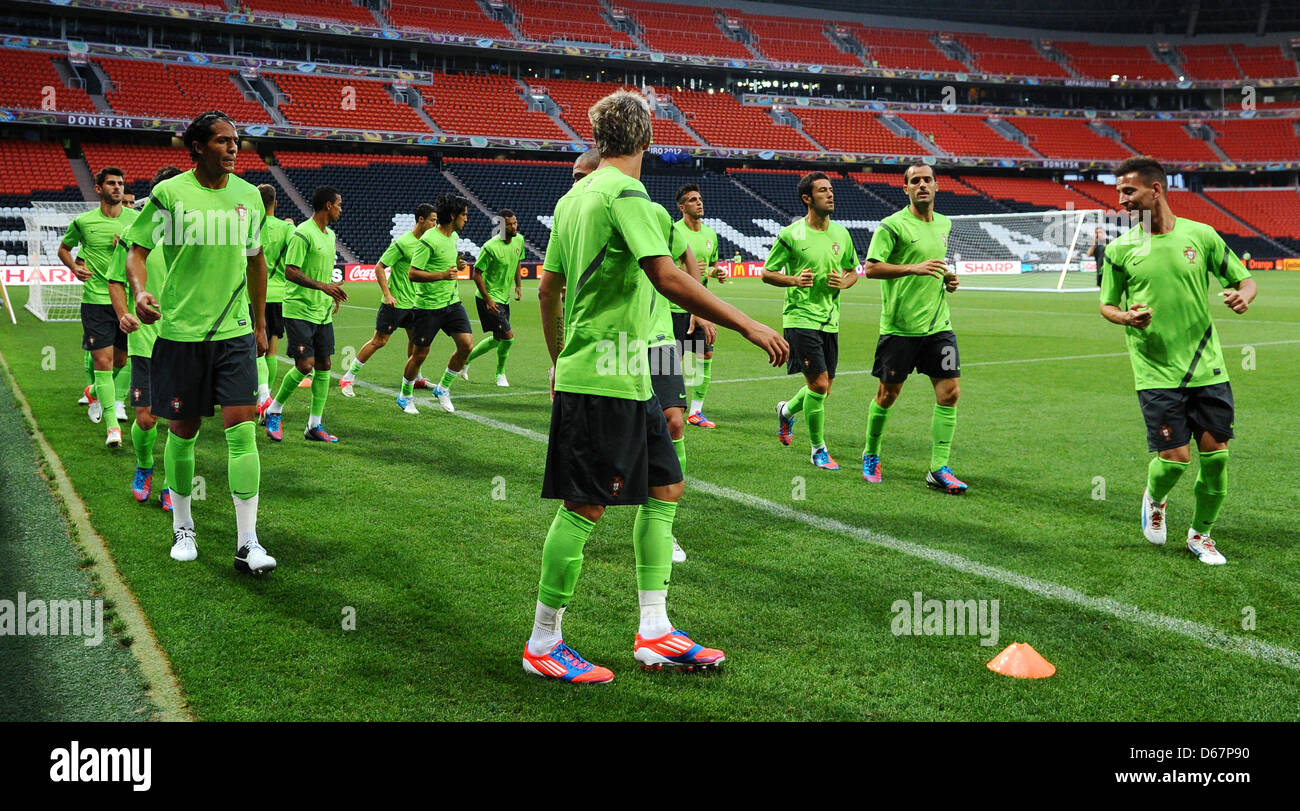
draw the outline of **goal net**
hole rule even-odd
[[[963,287],[1024,292],[1084,292],[1097,290],[1094,261],[1087,254],[1097,227],[1106,229],[1108,241],[1116,236],[1116,223],[1103,210],[1052,210],[1043,212],[953,216],[948,246],[948,262],[959,275]]]
[[[28,289],[27,309],[42,321],[80,321],[81,282],[75,280],[63,281],[69,275],[56,253],[67,228],[74,218],[90,209],[93,204],[85,202],[49,201],[32,201],[29,211],[23,213],[26,232],[29,261],[33,274]]]

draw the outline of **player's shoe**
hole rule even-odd
[[[102,405],[94,394],[92,387],[87,386],[85,392],[88,399],[87,416],[91,422],[97,424],[101,422],[103,414],[103,410]]]
[[[716,424],[705,416],[700,410],[688,416],[687,420],[688,424],[703,428],[716,428]]]
[[[115,402],[115,417],[118,422],[126,422],[128,419],[124,403],[120,402]]]
[[[121,429],[117,427],[113,427],[108,430],[105,443],[106,447],[115,449],[122,447],[122,438]]]
[[[551,679],[555,679],[577,684],[587,684],[606,683],[612,681],[614,677],[613,672],[607,668],[594,665],[566,645],[561,640],[547,653],[537,657],[530,653],[526,644],[523,652],[522,665],[525,672]]]
[[[839,465],[829,454],[825,447],[821,447],[814,450],[811,455],[811,462],[820,469],[835,471],[839,469]]]
[[[928,486],[953,495],[960,495],[967,491],[968,485],[957,478],[950,467],[946,465],[937,470],[927,473],[926,482]]]
[[[304,437],[308,440],[332,443],[336,443],[339,441],[337,437],[331,434],[325,429],[323,425],[319,424],[311,428],[308,428],[304,433]]]
[[[498,374],[496,377],[496,386],[501,387],[509,387],[509,383],[505,374]]]
[[[406,414],[415,415],[419,414],[414,401],[414,397],[405,397],[399,394],[395,399],[397,404]]]
[[[132,487],[132,492],[135,499],[139,502],[143,503],[148,501],[152,492],[153,472],[152,467],[148,469],[137,467],[134,476]]]
[[[1187,548],[1203,563],[1211,565],[1220,565],[1226,563],[1226,558],[1218,551],[1212,538],[1207,534],[1198,533],[1189,527],[1187,543]]]
[[[339,385],[342,395],[350,398],[356,396],[353,388],[353,382],[345,379],[340,379]]]
[[[172,506],[170,490],[165,488],[159,493],[159,500],[162,511],[172,512]]]
[[[439,404],[447,413],[454,413],[455,409],[452,403],[449,390],[442,388],[436,385],[433,389],[433,393]]]
[[[786,418],[783,411],[787,401],[781,401],[776,404],[776,410],[779,421],[778,439],[782,444],[787,446],[791,445],[793,437],[792,432],[795,420],[794,414]]]
[[[260,399],[257,404],[257,424],[263,426],[266,424],[266,411],[273,399],[273,398],[269,395]]]
[[[181,562],[194,561],[197,557],[197,548],[195,540],[195,531],[191,528],[174,529],[174,541],[169,556],[174,560]]]
[[[684,563],[687,559],[686,553],[674,536],[672,539],[672,563]]]
[[[90,404],[91,398],[91,386],[87,385],[83,391],[82,396],[78,399],[77,404],[85,406]]]
[[[279,442],[283,440],[282,423],[282,413],[265,413],[265,420],[267,436],[273,441]]]
[[[1144,490],[1142,501],[1142,529],[1147,540],[1154,545],[1165,545],[1167,538],[1166,515],[1167,501],[1159,503],[1154,502],[1149,495],[1149,490]]]
[[[308,375],[298,384],[297,388],[310,388],[313,383],[313,375]]]
[[[665,667],[683,670],[700,670],[719,667],[725,660],[724,651],[704,647],[693,641],[685,631],[676,628],[670,633],[655,639],[645,639],[639,634],[635,637],[634,656],[644,669],[658,670]]]
[[[864,480],[870,483],[882,483],[881,461],[879,455],[873,454],[864,454],[863,457],[862,473]]]
[[[268,554],[258,541],[245,544],[239,548],[234,557],[234,568],[241,573],[261,574],[272,570],[276,568],[276,560]]]
[[[413,384],[415,389],[431,389],[435,388],[435,384],[434,384],[426,378],[421,375]]]

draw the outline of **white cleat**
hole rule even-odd
[[[395,400],[404,413],[411,415],[418,415],[419,412],[415,405],[415,399],[413,396],[409,397],[404,397],[400,395]]]
[[[88,395],[83,392],[82,396],[78,399],[77,404],[85,406],[89,405],[90,401]]]
[[[120,448],[122,445],[122,438],[121,429],[117,427],[111,427],[108,431],[105,443],[106,447],[111,448]]]
[[[440,406],[448,413],[454,413],[455,409],[452,403],[449,390],[436,386],[433,388],[433,393]]]
[[[1142,501],[1142,529],[1147,540],[1154,545],[1163,546],[1166,542],[1166,514],[1167,502],[1157,503],[1151,500],[1148,490],[1144,490]]]
[[[456,373],[456,376],[463,380],[467,382],[470,380],[469,376],[468,363],[460,371]]]
[[[353,387],[353,382],[345,379],[342,379],[339,384],[341,393],[343,396],[351,398],[356,396]]]
[[[269,396],[258,399],[257,408],[257,417],[256,424],[260,426],[265,426],[266,422],[266,409],[271,397]]]
[[[509,384],[505,374],[500,374],[496,376],[496,386],[501,387],[509,387]]]
[[[120,402],[115,402],[115,417],[118,422],[126,422],[128,419],[124,403]]]
[[[259,574],[270,571],[276,568],[276,560],[268,554],[258,541],[253,541],[240,547],[234,558],[234,566],[237,571],[244,573]]]
[[[87,410],[87,415],[91,422],[95,424],[99,424],[103,416],[103,408],[101,402],[97,399],[90,401]]]
[[[672,545],[673,549],[672,554],[672,563],[681,563],[685,562],[687,558],[686,554],[674,536],[672,540]]]
[[[174,530],[174,542],[170,552],[170,557],[174,560],[181,562],[194,561],[197,557],[197,548],[195,540],[195,533],[193,528],[182,528]]]
[[[1200,534],[1189,527],[1187,543],[1187,548],[1203,563],[1210,565],[1221,565],[1226,563],[1226,558],[1218,551],[1212,538],[1207,534]]]

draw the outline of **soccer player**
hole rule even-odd
[[[1227,291],[1220,294],[1229,310],[1244,314],[1257,295],[1257,285],[1238,258],[1211,226],[1174,215],[1168,200],[1165,171],[1155,159],[1139,155],[1125,160],[1115,171],[1120,203],[1138,223],[1106,248],[1100,311],[1108,321],[1124,326],[1140,406],[1146,423],[1149,450],[1157,454],[1150,461],[1141,512],[1143,533],[1153,545],[1166,543],[1167,497],[1190,463],[1190,443],[1195,438],[1200,462],[1194,488],[1195,506],[1186,547],[1203,563],[1214,565],[1227,562],[1210,535],[1227,495],[1228,442],[1234,435],[1234,400],[1218,335],[1209,311],[1209,279],[1213,275]]]
[[[1088,255],[1094,257],[1096,268],[1096,283],[1099,288],[1103,279],[1103,269],[1106,246],[1108,242],[1105,229],[1101,227],[1095,228],[1094,241],[1088,251]]]
[[[434,387],[433,394],[445,412],[455,412],[450,397],[450,384],[462,370],[472,347],[472,328],[457,289],[458,263],[457,236],[467,221],[468,200],[457,195],[443,194],[435,202],[436,226],[424,233],[410,264],[409,277],[415,284],[415,313],[413,325],[413,341],[416,347],[405,367],[401,392],[396,401],[405,410],[413,394],[414,382],[421,365],[429,353],[431,341],[440,329],[453,339],[455,347],[439,384]]]
[[[701,281],[707,286],[708,277],[715,277],[723,284],[727,278],[718,264],[718,236],[712,228],[702,223],[704,206],[699,188],[696,184],[685,184],[677,190],[675,199],[682,218],[674,224],[676,236],[689,246],[701,267],[702,276]],[[699,339],[695,321],[689,313],[674,304],[671,308],[674,331],[682,360],[689,354],[695,355],[691,377],[694,382],[693,397],[689,405],[687,423],[703,428],[715,428],[716,424],[707,418],[702,411],[710,380],[713,349],[712,341]]]
[[[960,394],[960,362],[956,337],[951,326],[946,294],[957,290],[959,278],[948,270],[945,259],[951,220],[933,209],[938,185],[932,166],[915,162],[904,171],[904,187],[910,205],[884,219],[872,238],[867,254],[866,277],[882,280],[882,308],[878,340],[872,374],[879,379],[877,394],[869,406],[862,471],[868,483],[882,482],[880,453],[881,439],[890,409],[901,393],[904,382],[914,369],[930,377],[936,400],[931,419],[932,449],[926,485],[952,495],[963,494],[969,486],[956,477],[948,463],[956,424],[956,404]]]
[[[284,253],[286,287],[283,310],[289,357],[295,360],[295,366],[286,375],[273,399],[264,405],[267,434],[274,441],[282,441],[282,408],[304,379],[311,378],[311,406],[304,437],[311,441],[337,443],[339,439],[322,426],[322,417],[330,386],[331,357],[334,350],[333,315],[348,296],[341,284],[332,282],[335,263],[336,237],[331,225],[341,217],[342,199],[338,189],[322,184],[312,194],[313,216],[296,227]]]
[[[267,328],[268,350],[258,361],[258,407],[262,406],[271,398],[270,385],[276,377],[279,339],[284,336],[283,303],[286,291],[284,257],[288,242],[296,227],[287,218],[283,220],[275,217],[275,210],[278,202],[275,187],[269,184],[259,184],[257,188],[263,201],[266,213],[260,237],[268,272],[267,295],[265,319]],[[259,413],[259,421],[264,416]]]
[[[791,400],[776,403],[780,442],[788,446],[792,443],[795,414],[806,412],[812,449],[811,462],[822,470],[839,470],[839,466],[829,454],[824,440],[825,402],[835,376],[838,358],[839,294],[857,283],[858,257],[847,228],[830,220],[834,209],[834,191],[830,180],[823,172],[813,172],[802,177],[796,188],[808,214],[781,230],[766,261],[763,282],[786,289],[782,328],[790,347],[787,374],[803,373],[806,383]]]
[[[558,203],[539,290],[544,336],[556,367],[555,392],[542,497],[563,500],[545,540],[534,625],[521,659],[525,672],[574,683],[605,683],[614,677],[610,670],[590,664],[562,641],[561,616],[572,597],[581,567],[583,546],[608,505],[639,505],[633,531],[641,619],[633,657],[645,667],[697,668],[718,666],[725,658],[722,651],[701,646],[671,624],[666,611],[666,592],[671,573],[672,525],[684,480],[644,363],[653,290],[690,310],[737,331],[765,351],[774,365],[784,361],[789,347],[776,333],[711,295],[699,282],[675,268],[651,199],[639,179],[643,155],[651,140],[651,112],[643,96],[620,90],[600,100],[588,111],[601,157],[600,167],[576,184]],[[568,286],[562,306],[559,293],[562,285]]]
[[[573,179],[575,184],[580,180],[584,178],[597,168],[601,159],[599,148],[593,147],[583,152],[575,161],[572,172]]]
[[[510,322],[510,307],[508,299],[509,282],[513,280],[515,301],[521,300],[521,266],[525,250],[523,238],[518,236],[518,220],[511,209],[503,209],[498,212],[502,230],[485,243],[472,269],[472,278],[476,286],[476,304],[482,330],[492,333],[471,350],[466,363],[495,348],[497,356],[496,386],[509,387],[505,372],[507,358],[514,341],[514,335]]]
[[[228,474],[237,523],[235,569],[244,573],[261,573],[275,568],[276,562],[259,542],[256,531],[260,466],[255,436],[257,354],[266,350],[265,313],[266,268],[258,235],[264,214],[258,189],[233,174],[240,139],[231,119],[220,111],[209,111],[192,121],[181,137],[195,167],[157,185],[128,235],[132,244],[125,269],[140,324],[154,324],[162,317],[150,364],[151,413],[170,422],[164,453],[167,483],[172,499],[173,536],[172,559],[189,562],[198,557],[191,503],[195,464],[194,445],[204,416],[211,417],[219,404],[228,448]],[[160,297],[148,292],[148,257],[155,250],[162,250],[169,272]],[[251,298],[254,317],[250,323],[248,307]]]
[[[122,445],[121,429],[116,422],[126,420],[124,398],[129,386],[129,380],[122,381],[120,391],[116,380],[127,361],[127,335],[121,331],[107,288],[107,275],[118,240],[138,217],[138,212],[123,205],[125,184],[123,171],[115,167],[103,167],[95,177],[95,190],[100,199],[99,206],[76,217],[69,226],[57,251],[58,257],[83,283],[81,298],[81,318],[83,329],[83,349],[90,353],[93,383],[84,393],[88,401],[88,417],[94,423],[101,422],[104,404],[113,404],[114,412],[107,431],[106,446],[116,448]],[[79,247],[78,256],[74,261],[72,250]]]
[[[155,463],[154,451],[157,437],[157,419],[151,411],[150,365],[158,330],[158,324],[142,324],[128,305],[126,267],[126,259],[131,245],[129,236],[124,235],[118,242],[107,279],[109,295],[121,329],[128,336],[128,352],[131,362],[131,403],[136,414],[131,427],[131,439],[137,462],[132,484],[133,497],[139,502],[147,502],[151,496]],[[168,271],[164,251],[151,251],[146,262],[147,278],[145,291],[159,299],[165,287]],[[177,167],[169,166],[157,171],[151,182],[151,188],[181,173]],[[165,488],[160,492],[159,500],[165,510],[171,510],[170,492]]]
[[[391,335],[399,328],[405,329],[408,339],[407,355],[409,360],[415,349],[413,324],[415,300],[415,290],[409,276],[409,267],[423,235],[436,226],[436,212],[433,204],[421,203],[414,209],[415,223],[413,229],[394,239],[381,256],[375,270],[376,278],[382,292],[382,302],[377,313],[374,335],[361,349],[339,384],[342,394],[349,397],[355,396],[353,384],[364,365],[374,353],[386,345]],[[418,414],[413,398],[409,398],[404,410],[407,414]]]

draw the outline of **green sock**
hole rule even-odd
[[[1194,486],[1194,490],[1196,499],[1192,527],[1198,533],[1209,534],[1218,517],[1226,497],[1228,480],[1227,469],[1230,452],[1226,449],[1200,453],[1200,468]]]
[[[413,396],[414,386],[414,381],[408,381],[404,378],[401,385],[401,395],[404,397],[409,397]]]
[[[873,398],[869,405],[866,433],[866,445],[864,449],[864,455],[879,455],[883,431],[889,415],[889,409],[881,407]]]
[[[549,607],[557,609],[564,607],[572,598],[581,568],[583,558],[582,549],[595,527],[595,523],[561,506],[556,515],[546,537],[542,553],[542,568],[539,586],[538,600]]]
[[[94,386],[95,382],[94,375],[93,359],[90,352],[83,350],[84,358],[84,368],[86,381],[86,385]]]
[[[148,430],[142,429],[137,421],[133,421],[131,428],[131,438],[137,461],[137,467],[144,469],[152,469],[154,465],[154,448],[158,431],[156,425]]]
[[[315,369],[313,375],[311,389],[311,415],[317,417],[323,417],[323,412],[329,391],[331,374],[328,370]]]
[[[809,391],[806,385],[800,389],[793,398],[786,403],[786,411],[792,416],[803,410],[805,403],[805,398]]]
[[[485,354],[496,346],[498,342],[493,336],[489,335],[474,346],[466,361],[468,363]]]
[[[1189,463],[1166,460],[1158,456],[1153,457],[1149,465],[1147,489],[1152,500],[1158,503],[1164,502],[1169,493],[1187,468]]]
[[[255,423],[251,421],[245,421],[225,430],[225,435],[228,448],[228,478],[231,491],[235,498],[248,499],[258,494],[260,482],[260,459],[257,449]]]
[[[455,379],[456,373],[447,368],[444,372],[439,385],[442,389],[446,390],[450,389],[451,382]]]
[[[188,497],[192,494],[195,465],[195,444],[197,437],[184,439],[169,431],[164,448],[164,462],[166,469],[166,483],[169,490],[177,495]]]
[[[101,404],[110,426],[115,424],[113,417],[113,412],[115,400],[115,389],[112,371],[94,370],[94,394]]]
[[[265,377],[268,388],[273,384],[276,376],[276,360],[269,354],[262,359],[262,365],[265,371]]]
[[[931,470],[936,471],[943,467],[948,465],[949,461],[952,440],[955,432],[956,422],[956,411],[955,406],[944,406],[936,404],[933,411],[931,424],[932,442]]]
[[[263,386],[269,386],[269,369],[266,357],[261,357],[257,359],[257,379],[259,390]]]
[[[346,374],[354,379],[358,376],[364,366],[364,362],[354,358],[352,363]]]
[[[824,435],[825,413],[824,405],[827,395],[818,393],[810,390],[806,390],[804,410],[805,410],[811,444],[815,448],[824,445]]]
[[[115,394],[115,398],[114,402],[120,402],[127,403],[130,399],[131,376],[130,365],[129,363],[122,367],[114,370],[113,374]]]
[[[676,502],[667,502],[648,497],[647,503],[638,508],[634,523],[633,540],[636,565],[637,589],[645,591],[666,591],[671,576],[673,527],[677,506]]]
[[[288,399],[297,389],[299,384],[306,376],[294,366],[286,374],[274,398],[280,405],[284,405]]]
[[[497,365],[496,374],[501,375],[505,373],[506,361],[515,339],[504,339],[497,342]]]
[[[707,359],[697,358],[700,370],[697,379],[698,381],[694,389],[694,399],[702,402],[706,396],[711,378],[711,370],[712,358]]]
[[[684,437],[681,439],[673,440],[674,449],[678,458],[681,469],[684,477],[686,469],[686,450]]]

